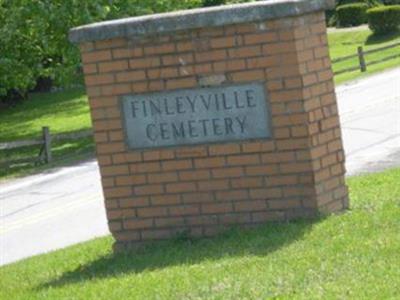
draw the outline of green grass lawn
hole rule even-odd
[[[377,174],[351,178],[348,182],[351,198],[351,209],[345,213],[314,220],[265,225],[255,230],[245,230],[233,229],[213,239],[177,240],[152,245],[125,255],[113,255],[111,249],[113,241],[111,237],[101,238],[48,254],[32,258],[0,268],[1,299],[219,299],[398,299],[400,288],[400,168]]]
[[[84,89],[74,89],[61,92],[47,93],[37,93],[31,94],[30,99],[21,103],[14,107],[6,110],[0,111],[1,128],[0,135],[0,142],[36,137],[40,136],[42,126],[49,126],[52,133],[71,132],[91,128],[91,124],[87,99]]]
[[[391,34],[381,37],[377,37],[372,34],[370,30],[366,29],[361,29],[356,31],[342,32],[334,32],[329,34],[328,37],[330,48],[330,54],[332,60],[353,54],[357,54],[357,50],[358,46],[362,46],[365,51],[374,49],[400,42],[400,32]],[[370,75],[389,68],[400,66],[400,57],[371,66],[367,66],[367,72],[361,73],[360,71],[356,71],[338,75],[335,78],[335,82],[339,84],[351,80]],[[395,55],[400,53],[400,46],[397,47],[365,55],[366,63],[381,59],[385,57]],[[341,62],[333,64],[333,70],[337,71],[352,67],[356,67],[359,65],[358,58],[354,58]]]
[[[53,93],[42,93],[32,94],[30,100],[24,102],[13,108],[0,112],[0,142],[9,141],[20,139],[33,138],[40,136],[42,126],[49,126],[52,133],[57,133],[77,131],[87,129],[91,127],[87,98],[83,89],[76,89]],[[66,164],[89,157],[93,157],[94,147],[92,138],[76,142],[67,142],[56,144],[53,149],[55,160],[54,164],[37,166],[31,164],[17,165],[10,169],[0,169],[0,180],[7,178],[33,173],[62,164]],[[372,35],[371,31],[364,29],[358,31],[329,33],[330,53],[332,59],[356,53],[358,45],[364,45],[366,50],[387,45],[400,41],[400,33],[390,35],[385,37],[377,38]],[[338,84],[388,68],[400,65],[400,58],[367,68],[369,72],[363,73],[357,71],[337,76],[335,80]],[[0,161],[35,155],[39,152],[38,146],[15,151],[0,151]],[[367,62],[400,52],[400,47],[398,47],[367,56]],[[333,65],[334,70],[350,67],[358,64],[357,58]]]
[[[30,99],[21,103],[16,106],[0,112],[0,142],[27,139],[38,138],[41,134],[41,128],[44,126],[49,126],[52,134],[79,131],[91,128],[91,123],[87,98],[84,89],[73,89],[67,91],[51,93],[39,93],[31,94]],[[92,157],[94,154],[94,145],[92,137],[80,140],[54,143],[52,148],[54,163],[47,165],[40,165],[26,164],[14,165],[11,169],[0,168],[0,179],[6,179],[21,175],[25,175],[42,171],[54,167],[68,164]],[[18,159],[26,157],[35,156],[39,153],[40,146],[34,146],[13,150],[4,150],[0,151],[0,162],[13,159]]]

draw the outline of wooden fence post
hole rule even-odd
[[[361,72],[365,72],[367,71],[365,59],[363,49],[360,45],[358,48],[358,55],[360,68]]]
[[[52,161],[51,144],[51,136],[49,127],[42,127],[42,131],[44,144],[44,149],[45,161],[46,163],[50,163]]]

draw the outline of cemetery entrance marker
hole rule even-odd
[[[267,110],[266,94],[262,83],[252,84],[225,86],[214,88],[204,88],[180,90],[169,92],[163,92],[154,94],[132,95],[122,97],[122,105],[128,144],[132,149],[211,143],[267,138],[271,136],[270,124],[270,116]]]
[[[348,207],[348,195],[344,180],[344,155],[325,26],[324,11],[334,6],[334,0],[276,0],[201,9],[110,21],[74,28],[69,38],[80,46],[102,180],[109,227],[116,240],[116,249],[124,249],[150,240],[167,239],[183,232],[193,236],[211,236],[231,225],[247,227],[271,221],[284,220],[343,210]]]

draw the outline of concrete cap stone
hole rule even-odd
[[[79,43],[117,38],[122,37],[138,37],[163,33],[207,27],[213,27],[236,24],[251,22],[259,22],[271,19],[300,15],[317,11],[321,11],[333,8],[335,4],[335,0],[267,0],[265,1],[253,2],[241,4],[228,5],[179,11],[167,13],[149,15],[102,22],[82,26],[71,29],[69,35],[70,42]]]

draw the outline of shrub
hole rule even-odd
[[[325,12],[325,16],[326,24],[328,27],[332,27],[336,26],[336,11],[334,10],[328,10],[326,11]]]
[[[383,3],[386,5],[400,5],[400,0],[383,0]]]
[[[340,27],[345,27],[361,25],[362,24],[367,23],[367,16],[366,12],[368,8],[368,5],[364,3],[356,3],[354,4],[348,4],[340,6],[336,8],[337,18]]]
[[[368,21],[369,26],[372,31],[377,34],[383,34],[388,33],[394,31],[398,29],[400,25],[400,5],[393,5],[391,6],[384,6],[380,7],[372,8],[367,11]]]

